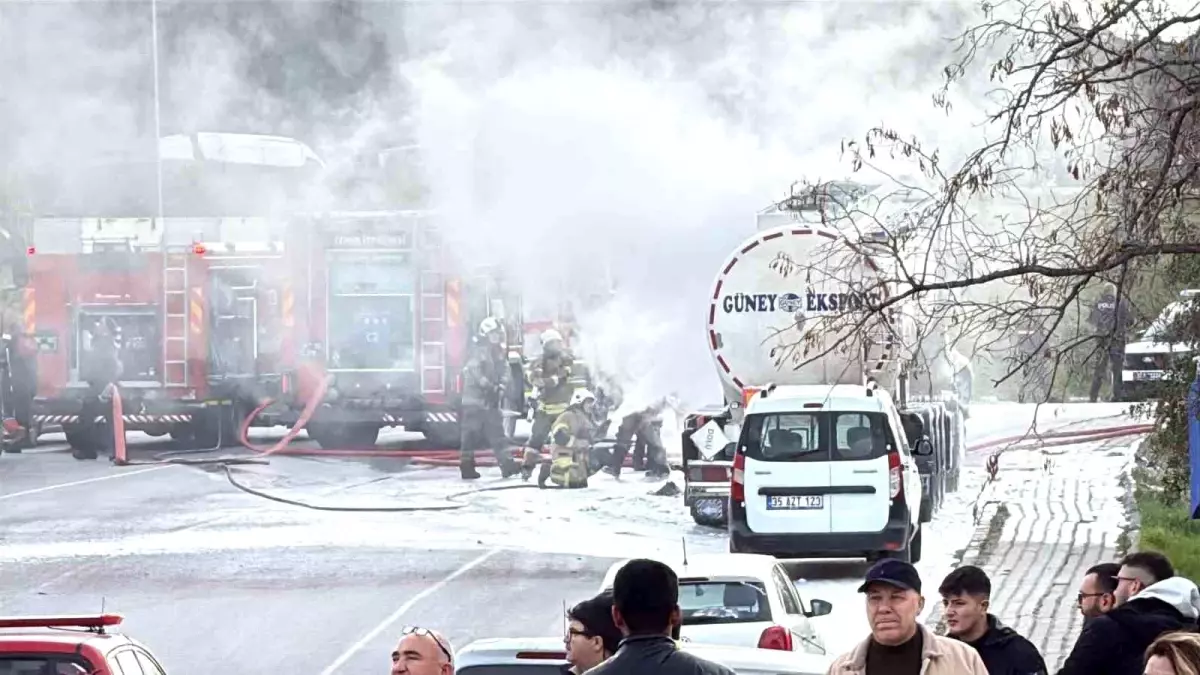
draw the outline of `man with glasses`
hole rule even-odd
[[[564,642],[570,667],[567,672],[576,675],[582,674],[611,657],[617,650],[622,637],[621,631],[617,628],[612,617],[613,597],[610,593],[603,593],[595,597],[581,602],[573,607],[568,613],[569,622]]]
[[[1116,598],[1115,594],[1118,584],[1117,580],[1121,567],[1118,563],[1100,563],[1088,569],[1081,583],[1077,596],[1077,605],[1084,618],[1085,626],[1096,618],[1111,611],[1116,605]]]
[[[1136,675],[1142,672],[1144,651],[1162,633],[1180,630],[1194,631],[1196,617],[1200,615],[1200,593],[1190,581],[1175,577],[1173,566],[1164,555],[1154,552],[1136,552],[1121,560],[1113,594],[1115,607],[1087,623],[1058,675]]]
[[[448,641],[441,633],[420,627],[406,627],[401,634],[401,638],[391,655],[392,662],[391,675],[453,675],[454,671],[453,654]]]
[[[1152,551],[1132,553],[1122,560],[1120,570],[1117,577],[1117,587],[1114,593],[1118,606],[1122,605],[1135,595],[1151,585],[1174,576],[1175,572],[1173,567],[1167,557],[1160,553]]]

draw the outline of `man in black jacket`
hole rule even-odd
[[[1175,577],[1173,568],[1165,556],[1152,552],[1140,552],[1129,555],[1122,561],[1116,594],[1119,606],[1087,623],[1058,675],[1141,675],[1145,650],[1162,633],[1182,630],[1195,630],[1195,621],[1200,612],[1195,605],[1200,601],[1195,584],[1185,579]]]
[[[991,588],[990,580],[982,569],[968,565],[958,567],[945,578],[939,588],[943,601],[943,615],[948,628],[948,635],[972,646],[980,655],[990,675],[1047,675],[1047,669],[1043,659],[1035,646],[1012,629],[1001,624],[995,616],[988,613]]]
[[[681,624],[681,613],[678,603],[678,577],[669,566],[653,560],[637,559],[629,562],[618,571],[613,584],[613,619],[624,636],[616,653],[606,661],[587,671],[587,675],[737,675],[733,670],[680,650],[672,637],[675,628]]]

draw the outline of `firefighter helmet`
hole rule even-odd
[[[573,393],[570,403],[573,406],[581,406],[587,402],[595,402],[595,397],[593,393],[586,389],[576,389]]]
[[[479,336],[487,336],[493,333],[501,331],[502,325],[497,318],[489,316],[481,321],[479,325]]]
[[[554,341],[563,342],[563,338],[561,334],[558,330],[552,328],[546,330],[541,334],[540,339],[542,346]]]

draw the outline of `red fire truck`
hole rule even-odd
[[[506,322],[515,381],[504,408],[520,411],[522,399],[520,300],[490,270],[466,272],[442,237],[443,222],[431,211],[366,211],[314,215],[293,219],[289,245],[292,277],[295,281],[295,334],[307,338],[300,351],[309,364],[334,378],[305,431],[327,449],[373,446],[381,428],[399,426],[416,431],[443,447],[458,447],[461,372],[480,321],[491,314]],[[297,386],[292,397],[263,413],[264,423],[296,424],[307,392]]]
[[[155,162],[131,155],[63,166],[40,187],[34,205],[37,212],[28,236],[28,278],[24,301],[25,332],[35,335],[37,387],[32,416],[35,425],[61,425],[78,457],[95,456],[95,444],[108,430],[80,418],[85,400],[97,392],[86,380],[110,334],[121,369],[119,380],[126,429],[176,437],[200,448],[233,444],[241,421],[260,398],[277,394],[285,373],[294,367],[296,349],[289,326],[290,270],[284,244],[288,223],[286,216],[252,217],[258,214],[285,213],[304,198],[324,166],[308,146],[289,138],[225,133],[199,133],[164,137],[160,142],[162,189],[155,205]],[[166,218],[147,217],[161,209]]]
[[[86,368],[100,330],[112,335],[121,366],[120,387],[126,428],[188,441],[200,448],[234,444],[238,426],[256,399],[277,394],[282,375],[294,366],[287,311],[290,277],[283,248],[281,223],[251,218],[194,218],[140,219],[58,218],[35,221],[25,301],[26,331],[36,335],[38,388],[33,408],[34,423],[61,425],[77,454],[94,454],[95,433],[109,433],[104,428],[79,424],[82,402],[89,393]]]

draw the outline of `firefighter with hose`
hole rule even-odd
[[[635,470],[639,470],[644,466],[647,472],[646,477],[650,479],[665,479],[669,474],[666,449],[661,439],[662,414],[668,403],[665,397],[648,406],[623,417],[617,431],[616,442],[611,462],[605,471],[619,479],[625,458],[629,452],[632,443],[634,449],[633,464]]]
[[[586,369],[576,366],[574,357],[565,346],[561,333],[554,329],[548,329],[541,334],[542,352],[531,365],[529,380],[534,389],[538,402],[527,447],[539,455],[546,443],[556,420],[568,409],[575,388],[587,387]],[[526,480],[530,477],[536,464],[526,461],[522,467],[522,475]]]
[[[475,450],[491,447],[504,479],[522,472],[512,457],[504,430],[502,406],[506,389],[511,385],[511,373],[505,345],[503,326],[495,317],[487,317],[480,323],[477,340],[472,344],[472,352],[463,370],[461,429],[460,472],[463,479],[470,480],[481,478],[475,467]]]
[[[588,487],[589,467],[589,451],[595,427],[592,411],[596,400],[594,395],[586,389],[578,389],[573,394],[568,407],[553,424],[550,434],[554,445],[551,459],[542,462],[538,477],[538,487],[547,488],[547,480],[559,488],[574,489]],[[526,449],[526,465],[538,458],[537,451],[532,447]]]

